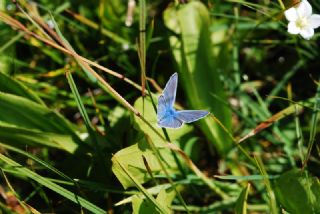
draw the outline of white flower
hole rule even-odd
[[[297,7],[293,7],[285,11],[285,16],[288,21],[289,21],[288,28],[288,32],[292,34],[299,34],[305,39],[309,40],[314,34],[314,29],[318,28],[320,25],[320,15],[316,14],[312,14],[312,8],[308,1],[306,0],[302,0]]]
[[[48,19],[47,24],[50,29],[54,29],[55,27],[54,22],[51,20],[49,20]]]

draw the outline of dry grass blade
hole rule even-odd
[[[161,93],[162,92],[162,88],[159,86],[155,80],[149,77],[147,77],[147,79],[157,91],[157,92]]]
[[[81,207],[85,208],[93,213],[100,214],[106,214],[105,210],[104,210],[85,199],[55,183],[44,177],[25,167],[6,156],[2,154],[0,154],[0,159],[1,163],[4,163],[9,167],[15,170],[23,176],[33,180],[41,185],[42,185],[62,196],[77,204]]]
[[[8,206],[9,207],[14,211],[22,214],[26,213],[30,211],[24,202],[20,200],[18,195],[14,189],[4,171],[1,168],[1,172],[4,179],[7,185],[10,190],[10,192],[6,193],[0,185],[1,189],[2,196],[5,200]]]
[[[1,11],[0,12],[0,18],[1,20],[15,29],[24,31],[28,31],[28,30],[25,26],[15,19],[5,13]]]
[[[98,24],[81,15],[74,12],[70,10],[66,10],[67,14],[68,13],[74,18],[80,22],[96,30],[101,30],[101,33],[106,36],[114,40],[114,41],[124,45],[129,45],[130,48],[130,44],[129,41],[128,41],[123,38],[122,38],[116,34],[104,28],[101,29],[100,28],[102,27]]]
[[[303,109],[304,108],[299,105],[291,105],[291,106],[275,114],[271,117],[265,121],[264,121],[257,126],[246,135],[239,140],[238,141],[237,143],[240,143],[253,136],[265,129],[271,125],[275,122],[280,120],[289,115],[296,113],[300,113]]]
[[[10,16],[0,11],[0,20],[1,20],[7,24],[20,31],[22,31],[30,36],[31,36],[43,42],[48,45],[61,51],[67,54],[72,56],[73,52],[50,40],[42,37],[39,35],[31,31],[18,21]],[[100,65],[99,64],[79,55],[78,54],[78,58],[92,66],[96,67],[100,70],[105,72],[118,78],[123,80],[136,88],[136,89],[141,90],[141,86],[140,86],[128,78],[123,75],[105,67]]]

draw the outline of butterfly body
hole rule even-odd
[[[185,123],[190,123],[200,119],[204,117],[210,113],[204,110],[190,110],[176,111],[173,106],[175,101],[178,77],[178,73],[174,73],[170,78],[165,87],[162,94],[158,97],[157,116],[159,126],[165,128],[177,128],[181,127]]]
[[[163,118],[160,119],[165,119],[167,117],[175,117],[176,115],[176,111],[172,108],[170,108],[168,109],[164,112],[164,114]]]
[[[172,108],[169,108],[164,111],[161,118],[160,116],[158,119],[158,125],[161,127],[172,128],[176,128],[180,127],[183,123],[177,116],[177,111]]]

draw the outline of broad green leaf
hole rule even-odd
[[[134,195],[132,199],[132,203],[133,213],[136,214],[144,214],[155,213],[159,213],[154,206],[154,205],[147,200],[141,195]],[[167,213],[170,213],[171,210],[170,209],[171,204],[175,196],[175,192],[171,189],[162,189],[158,195],[156,199],[156,201],[160,203],[165,208]]]
[[[250,188],[250,184],[249,182],[245,188],[244,188],[240,194],[238,199],[236,203],[235,209],[235,213],[238,214],[247,214],[247,201],[248,195]]]
[[[170,212],[170,207],[176,195],[175,191],[171,188],[167,189],[162,189],[158,195],[156,199],[158,202],[162,204],[162,206],[166,208],[169,214]]]
[[[22,97],[10,94],[0,92],[0,141],[1,141],[9,145],[20,146],[28,145],[33,146],[39,146],[52,147],[65,150],[73,154],[81,141],[67,120],[62,117],[59,113],[53,111],[42,105]]]
[[[76,138],[74,131],[68,121],[63,118],[60,114],[45,107],[37,103],[31,101],[25,98],[10,94],[0,92],[0,121],[6,122],[22,128],[33,129],[49,132],[63,134],[72,134]]]
[[[159,213],[154,205],[149,201],[144,199],[145,198],[141,196],[143,195],[135,195],[132,199],[132,204],[133,214],[144,214],[155,213],[155,214]]]
[[[165,11],[164,16],[165,23],[168,28],[180,36],[170,36],[170,42],[173,52],[174,57],[179,69],[179,78],[182,82],[187,95],[189,104],[192,109],[204,109],[208,110],[217,117],[228,130],[230,130],[231,124],[231,110],[223,103],[227,103],[227,99],[218,73],[214,63],[212,50],[211,35],[209,31],[210,23],[210,17],[207,8],[199,1],[193,1],[186,4],[177,6],[172,5]],[[219,125],[211,118],[208,117],[197,122],[206,136],[213,144],[221,155],[227,154],[231,147],[231,139]]]
[[[21,83],[17,81],[0,71],[0,91],[3,92],[12,94],[24,97],[29,99],[40,104],[43,104],[42,100],[31,90]]]
[[[150,193],[152,195],[158,195],[160,192],[161,191],[168,189],[173,186],[169,183],[163,183],[165,184],[160,184],[156,186],[151,187],[147,189],[146,189],[148,193]],[[116,203],[115,202],[115,206],[119,206],[127,203],[131,203],[134,196],[135,196],[137,195],[132,195],[128,197],[123,199],[120,201]]]
[[[92,212],[92,213],[99,214],[103,214],[107,212],[98,207],[85,199],[74,193],[52,182],[47,178],[43,177],[36,173],[24,167],[18,163],[11,159],[1,154],[0,155],[0,159],[1,167],[8,167],[12,168],[18,172],[21,176],[23,176],[27,177],[44,186],[48,188],[67,199]],[[6,165],[8,166],[4,166],[4,162]]]
[[[64,150],[71,153],[74,153],[78,147],[78,144],[73,140],[71,135],[65,135],[47,132],[44,132],[36,130],[32,130],[24,128],[16,127],[6,124],[0,122],[0,142],[17,147],[24,147],[25,145],[43,147],[51,147]]]
[[[146,120],[150,122],[153,127],[157,129],[159,133],[161,133],[163,137],[165,137],[163,132],[161,128],[157,125],[157,116],[152,104],[150,97],[145,97],[144,99],[141,97],[135,101],[134,106],[143,116]],[[167,132],[171,141],[177,140],[178,139],[182,136],[188,133],[193,130],[192,126],[188,125],[189,124],[184,124],[181,128],[177,129],[167,129]],[[151,138],[153,142],[157,143],[163,141],[149,126],[140,119],[137,117],[135,117],[135,120],[141,130]],[[154,101],[157,106],[157,99],[154,95],[153,98]]]
[[[319,213],[320,207],[319,200],[320,202],[320,184],[318,179],[309,175],[306,171],[302,171],[298,169],[293,169],[281,175],[275,182],[275,190],[277,199],[281,204],[286,211],[290,213],[305,213],[303,214]]]
[[[155,200],[155,199],[141,184],[136,178],[128,169],[128,166],[126,166],[118,160],[116,156],[115,155],[112,159],[113,163],[117,165],[117,168],[120,172],[120,170],[126,175],[128,179],[130,179],[133,184],[146,198],[152,205],[151,206],[158,209],[156,210],[163,214],[167,213],[167,211],[162,205],[162,204]]]
[[[126,189],[135,185],[129,177],[123,171],[119,165],[114,159],[115,158],[132,174],[139,183],[144,183],[151,179],[149,175],[143,160],[143,156],[144,156],[148,164],[151,169],[153,174],[158,174],[162,171],[158,161],[156,157],[149,146],[145,141],[143,141],[121,150],[115,154],[112,160],[113,165],[112,166],[112,170],[122,185]],[[176,172],[177,168],[176,164],[172,155],[169,149],[165,148],[166,147],[156,146],[161,155],[162,160],[166,167],[169,173]]]
[[[4,144],[1,142],[0,141],[0,146],[8,150],[16,153],[26,157],[32,160],[41,165],[50,171],[60,176],[60,177],[70,181],[73,183],[75,182],[69,177],[62,172],[57,169],[50,164],[43,160],[42,160],[34,155],[30,153],[16,147]]]

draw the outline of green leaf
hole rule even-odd
[[[132,203],[133,213],[136,214],[144,214],[155,213],[159,213],[156,208],[150,201],[144,199],[146,198],[140,195],[134,195],[132,198]],[[159,193],[156,199],[156,201],[166,208],[166,212],[169,213],[170,213],[170,206],[175,196],[175,192],[171,189],[162,189]]]
[[[184,151],[188,157],[190,157],[191,160],[196,163],[201,159],[201,149],[202,149],[201,145],[199,145],[197,137],[191,137],[184,143],[186,144],[182,147],[181,145],[180,147],[183,148]]]
[[[132,204],[133,214],[144,214],[155,213],[159,213],[154,205],[148,200],[144,200],[144,197],[141,195],[135,195],[132,199]]]
[[[12,151],[18,154],[20,154],[26,157],[31,159],[49,170],[50,171],[58,175],[66,180],[68,180],[72,182],[72,183],[76,182],[74,180],[66,175],[62,172],[57,169],[45,161],[44,161],[40,159],[34,155],[30,153],[24,151],[24,150],[17,148],[13,146],[7,145],[0,142],[0,146],[10,151]]]
[[[168,213],[170,213],[170,208],[173,201],[176,195],[176,192],[171,188],[167,189],[162,189],[158,195],[156,199],[160,204],[167,209]]]
[[[6,163],[9,167],[14,169],[15,170],[21,175],[25,176],[33,180],[46,187],[68,199],[75,203],[76,203],[95,214],[104,214],[107,212],[93,204],[85,199],[70,191],[52,182],[48,179],[43,177],[32,171],[24,167],[18,163],[11,159],[1,154],[0,155],[0,159],[2,163]]]
[[[5,23],[1,22],[0,25],[0,44],[1,42],[0,51],[0,71],[6,73],[10,73],[13,69],[13,59],[15,58],[17,49],[15,45],[12,44],[14,44],[16,35]],[[1,9],[0,10],[5,12],[6,8],[6,2],[2,1],[1,1],[0,5]]]
[[[0,72],[0,91],[3,92],[12,94],[24,97],[29,99],[40,104],[44,104],[42,101],[34,92],[18,81],[15,80],[2,72]]]
[[[168,189],[172,187],[173,186],[169,183],[163,183],[165,184],[160,184],[156,186],[151,187],[147,189],[146,189],[148,193],[150,193],[152,195],[156,195],[160,193],[160,191]],[[136,195],[132,195],[128,197],[127,197],[116,203],[115,202],[115,206],[118,206],[123,205],[129,203],[130,203],[132,202],[132,198]],[[186,180],[182,180],[184,181],[180,183],[186,182]]]
[[[46,147],[50,147],[64,150],[70,153],[74,153],[77,149],[78,145],[72,138],[72,136],[53,133],[43,132],[36,130],[32,130],[24,128],[16,127],[9,124],[0,123],[0,142],[17,147],[25,147],[25,145],[34,146]]]
[[[76,85],[74,81],[71,73],[69,72],[67,72],[66,75],[69,85],[75,100],[77,104],[77,106],[81,115],[88,130],[89,132],[89,128],[91,130],[93,130],[93,128],[90,121],[88,114],[83,103],[80,95]]]
[[[275,187],[276,197],[286,211],[290,213],[305,213],[303,214],[319,213],[320,207],[319,200],[320,202],[320,184],[318,179],[309,175],[306,171],[302,171],[298,169],[293,169],[281,175],[275,182]]]
[[[192,109],[203,109],[208,110],[218,118],[229,131],[231,124],[231,110],[223,103],[227,103],[227,99],[217,70],[213,61],[213,57],[211,39],[211,35],[209,31],[210,21],[209,13],[206,7],[199,1],[192,1],[187,4],[176,7],[172,5],[165,11],[164,16],[165,23],[168,28],[181,37],[170,36],[170,42],[179,70],[180,77],[187,95],[189,104]],[[200,126],[209,141],[213,143],[219,153],[222,155],[226,154],[231,148],[231,139],[219,125],[213,119],[208,117],[199,121]]]
[[[123,165],[117,158],[115,155],[112,159],[113,163],[113,164],[117,165],[117,170],[120,171],[120,170],[126,175],[128,179],[130,179],[135,187],[145,196],[148,201],[148,204],[150,201],[152,207],[157,208],[158,211],[163,214],[168,213],[166,209],[162,206],[162,204],[155,200],[153,196],[146,190],[136,178],[135,176],[131,174],[132,173],[128,170],[128,166]]]
[[[143,160],[143,155],[145,158],[149,166],[152,171],[152,173],[157,174],[161,172],[161,167],[156,157],[151,149],[148,144],[144,141],[133,145],[129,147],[123,149],[116,153],[114,156],[122,165],[128,169],[128,170],[135,178],[139,183],[144,183],[151,179],[149,175]],[[165,147],[157,146],[158,151],[159,150],[162,160],[167,168],[168,172],[172,173],[177,171],[177,167],[171,152]],[[113,164],[111,169],[126,190],[129,187],[134,186],[134,184],[130,178],[123,171],[119,165],[115,162],[113,157],[112,162]]]
[[[139,112],[141,112],[145,119],[151,123],[151,125],[157,129],[159,133],[161,133],[163,137],[165,137],[163,132],[161,128],[157,125],[157,116],[152,104],[150,97],[145,97],[144,99],[141,97],[135,101],[134,106]],[[163,142],[163,140],[145,123],[140,119],[138,117],[134,117],[135,121],[140,129],[151,138],[153,142],[157,143],[159,142]],[[177,140],[178,139],[184,135],[192,131],[192,126],[187,124],[184,124],[182,128],[176,129],[167,129],[167,132],[169,137],[171,141]],[[156,103],[155,104],[157,105],[157,100],[154,95],[153,99]]]
[[[0,92],[0,141],[1,141],[9,145],[19,146],[23,146],[26,144],[32,146],[41,146],[50,147],[62,149],[73,154],[81,141],[67,120],[62,117],[59,113],[55,112],[40,104],[34,102],[22,97],[10,94]]]
[[[45,107],[39,104],[29,100],[25,98],[10,94],[0,92],[0,121],[6,122],[22,128],[33,129],[49,132],[63,134],[70,134],[76,137],[75,133],[71,126],[66,119],[63,118],[60,114]]]
[[[222,176],[218,175],[213,176],[216,178],[218,178],[222,180],[235,180],[240,182],[241,181],[250,181],[261,180],[266,179],[266,176],[260,175],[254,175],[242,176],[226,175]],[[270,179],[274,179],[280,177],[276,175],[268,175],[267,178]]]
[[[245,188],[244,188],[240,194],[238,199],[236,203],[235,209],[235,213],[238,214],[247,214],[247,199],[250,188],[250,184],[249,182]]]

